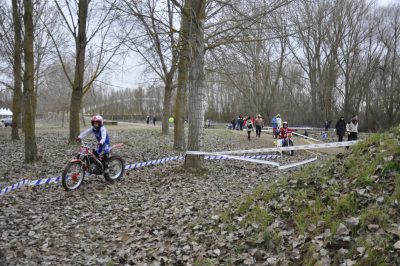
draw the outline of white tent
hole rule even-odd
[[[10,109],[6,108],[0,108],[0,115],[5,116],[12,116],[13,114]]]

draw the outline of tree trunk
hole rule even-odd
[[[62,128],[64,128],[64,123],[65,119],[64,121],[65,117],[65,111],[63,111],[62,114]]]
[[[24,102],[24,119],[23,123],[25,135],[25,160],[28,164],[37,160],[37,148],[35,134],[35,105],[34,71],[34,67],[33,44],[34,33],[32,13],[33,13],[32,0],[24,0],[24,8],[25,12],[24,17],[25,34],[24,43],[25,65],[24,80],[24,90],[23,94]]]
[[[76,48],[76,59],[74,80],[70,106],[70,117],[69,126],[70,132],[69,141],[70,143],[74,141],[75,137],[79,135],[80,131],[80,126],[79,115],[80,113],[83,95],[84,70],[85,66],[85,56],[87,40],[86,39],[86,30],[88,7],[88,0],[79,0],[79,6],[78,35],[75,40]]]
[[[189,80],[189,115],[188,150],[197,151],[203,150],[204,145],[203,141],[204,135],[204,32],[205,10],[205,0],[192,0],[191,13],[191,20],[189,34],[189,42],[191,50],[190,57]],[[187,155],[185,165],[186,169],[199,170],[203,170],[204,156]]]
[[[172,84],[172,77],[168,76],[167,77],[165,84],[164,97],[163,108],[162,127],[162,134],[164,135],[168,135],[169,133],[169,121],[168,121],[171,114],[171,110],[172,108],[171,104],[172,92],[173,89]]]
[[[315,68],[313,68],[311,63],[309,63],[309,73],[310,85],[311,105],[311,112],[313,115],[311,119],[309,121],[310,124],[314,126],[317,126],[318,121],[320,118],[321,117],[317,116],[317,93],[318,89],[317,88],[318,84],[317,83],[316,72],[317,72]]]
[[[80,112],[81,116],[82,124],[86,127],[85,117],[84,116],[83,109],[81,108]]]
[[[185,127],[184,123],[185,119],[187,102],[187,94],[188,72],[189,46],[188,39],[189,32],[190,14],[188,13],[189,1],[190,0],[186,0],[181,20],[181,27],[179,43],[180,51],[180,55],[178,69],[178,78],[177,93],[174,114],[175,119],[174,132],[174,148],[180,150],[186,150],[185,131]]]
[[[21,18],[18,5],[18,0],[13,0],[12,3],[13,16],[14,28],[14,60],[13,64],[14,86],[13,102],[12,109],[13,113],[12,124],[12,132],[11,136],[12,140],[20,140],[18,129],[21,125],[21,118],[22,96],[22,73],[21,50],[22,41],[21,34]]]
[[[69,120],[70,136],[69,140],[71,144],[74,141],[75,137],[79,135],[80,133],[80,122],[79,118],[82,100],[82,91],[78,89],[74,89],[72,92],[70,104],[70,115]]]

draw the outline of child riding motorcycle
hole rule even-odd
[[[85,137],[91,133],[95,135],[96,139],[98,142],[97,150],[96,151],[99,156],[102,156],[99,158],[103,161],[105,172],[106,174],[108,171],[108,164],[110,148],[110,144],[109,137],[106,130],[102,116],[98,115],[96,115],[91,118],[91,121],[92,127],[85,130],[85,131],[81,132],[79,136],[75,138],[78,141],[80,141]]]
[[[282,146],[293,146],[293,143],[291,139],[293,130],[294,131],[297,131],[290,128],[288,128],[288,122],[286,121],[284,121],[282,126],[280,129],[279,134],[279,138],[282,142]],[[292,155],[293,157],[294,152],[292,149],[290,152],[291,157]]]

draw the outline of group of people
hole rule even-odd
[[[344,116],[341,116],[337,122],[335,127],[336,131],[336,133],[338,136],[338,141],[342,143],[343,139],[347,132],[348,137],[348,141],[358,140],[358,118],[355,114],[350,121],[346,123]]]
[[[264,126],[264,121],[261,115],[259,113],[255,119],[249,116],[246,119],[246,128],[248,136],[248,140],[250,141],[251,137],[251,132],[254,131],[254,126],[256,129],[256,137],[260,137],[261,135],[261,131]]]
[[[205,127],[209,128],[213,127],[213,121],[211,119],[207,119],[205,125]]]
[[[339,142],[343,141],[343,137],[347,134],[348,138],[348,141],[358,140],[358,117],[354,114],[352,118],[349,122],[346,122],[344,116],[341,116],[337,122],[335,127]],[[285,138],[286,134],[283,132],[287,131],[288,124],[285,120],[283,123],[280,114],[277,114],[271,121],[273,132],[273,138],[281,138],[279,139]],[[329,130],[330,125],[332,121],[325,121],[325,131]],[[324,133],[326,139],[326,132],[322,132],[324,139]],[[294,131],[294,130],[289,129],[289,132]],[[305,135],[308,135],[307,130]]]
[[[251,132],[253,132],[255,127],[256,133],[256,137],[260,137],[261,135],[261,131],[264,126],[264,121],[261,115],[259,113],[255,119],[254,118],[250,116],[244,117],[240,115],[236,118],[232,120],[229,126],[229,128],[233,129],[240,130],[246,129],[247,133],[248,139],[250,142],[251,136]]]
[[[265,124],[264,120],[259,113],[256,118],[249,116],[245,117],[239,116],[231,121],[229,128],[239,130],[245,129],[247,132],[247,137],[249,141],[251,138],[251,132],[255,129],[256,133],[256,137],[261,137],[261,131]],[[277,114],[272,120],[271,122],[273,130],[273,138],[287,139],[291,135],[292,129],[288,128],[288,122],[282,120],[280,114]]]
[[[245,121],[246,123],[247,118],[242,117],[244,116],[239,115],[238,117],[233,119],[231,122],[232,127],[230,128],[238,130],[243,130],[243,129],[245,125]]]
[[[273,138],[278,138],[278,137],[280,133],[280,129],[283,128],[283,123],[280,114],[278,114],[274,117],[273,117],[271,122],[273,134]]]
[[[147,115],[146,120],[147,125],[149,125],[150,121],[150,116],[148,116]],[[156,120],[157,120],[155,116],[153,116],[152,120],[153,122],[154,127],[156,124]]]

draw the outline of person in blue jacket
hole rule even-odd
[[[273,138],[277,138],[279,134],[279,131],[282,125],[280,124],[282,124],[282,120],[281,119],[280,114],[277,114],[274,118],[273,116],[272,122],[271,120],[273,134]]]

